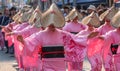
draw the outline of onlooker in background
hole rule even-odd
[[[90,14],[94,11],[95,13],[96,11],[96,7],[93,5],[89,5],[89,7],[87,9],[87,13]]]
[[[98,18],[98,12],[97,14],[96,7],[93,5],[89,5],[89,7],[87,9],[88,15],[92,13],[92,12],[96,12],[95,13],[97,16]]]
[[[80,10],[81,15],[82,13],[83,18],[87,16],[87,14],[85,10]]]
[[[9,15],[11,19],[16,13],[16,9],[17,8],[14,7],[10,8],[9,12],[10,10],[10,15]]]
[[[71,9],[67,6],[64,7],[64,13],[63,11],[64,16],[67,16],[70,10]]]
[[[107,8],[104,4],[100,4],[97,8],[97,10],[96,10],[98,14],[99,15],[100,15],[107,10]]]
[[[9,20],[9,15],[10,13],[8,8],[5,8],[2,16],[0,16],[0,25],[5,26],[9,23],[7,23],[5,22]]]
[[[97,7],[97,11],[101,9],[107,9],[106,5],[105,4],[101,4]]]
[[[2,16],[2,12],[0,12],[0,16]]]
[[[10,13],[8,8],[5,8],[2,16],[0,16],[0,25],[5,26],[7,25],[10,18],[9,19],[9,15]],[[7,53],[9,52],[8,41],[6,41],[4,37],[4,39],[5,43],[5,47],[7,48],[6,54]],[[5,35],[2,31],[3,35],[5,37]]]

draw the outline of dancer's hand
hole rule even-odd
[[[22,36],[23,35],[18,35],[17,38],[17,40],[23,44],[24,44],[24,40]]]
[[[88,39],[91,38],[95,37],[100,33],[98,32],[93,32],[88,35]]]

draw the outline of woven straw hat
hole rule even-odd
[[[16,12],[18,13],[16,14],[11,18],[15,21],[18,16],[21,16],[19,15],[23,12],[22,11],[18,11],[20,12]]]
[[[98,17],[97,16],[95,12],[92,12],[92,13],[84,18],[83,17],[82,23],[85,24],[90,24],[94,26],[95,27],[99,27],[100,26],[100,22]]]
[[[64,26],[65,22],[65,21],[64,17],[62,13],[58,8],[54,2],[47,11],[43,13],[42,18],[41,22],[42,20],[42,26],[45,27],[50,26],[48,25],[53,24],[55,27],[60,28]]]
[[[22,9],[25,11],[29,11],[31,8],[31,6],[29,5],[24,5]]]
[[[117,10],[116,8],[112,6],[112,7],[100,15],[99,19],[101,20],[99,21],[103,21],[106,17],[106,19],[111,20],[114,15],[118,12],[118,8]]]
[[[27,12],[22,13],[20,19],[19,17],[19,22],[22,22],[20,23],[24,22],[28,22],[29,18],[30,19],[32,12],[33,14],[34,9],[32,8]]]
[[[78,16],[78,20],[81,20],[83,18],[82,14],[78,12],[74,7],[66,17],[71,20],[72,20],[76,17]]]
[[[35,25],[37,27],[41,27],[41,22],[42,14],[40,10],[39,6],[37,6],[33,13],[32,14],[32,15],[29,20],[29,22],[31,25]]]
[[[120,11],[118,11],[112,19],[111,21],[111,25],[116,28],[119,28],[120,26]]]
[[[70,21],[70,19],[67,15],[65,18],[66,23],[68,21]]]

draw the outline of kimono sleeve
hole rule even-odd
[[[37,33],[35,34],[34,34],[24,40],[24,48],[27,52],[29,54],[30,52],[30,54],[35,52],[38,53],[39,53],[39,51],[41,47],[41,42],[42,44],[41,40],[41,36]]]
[[[104,35],[103,35],[105,39],[105,42],[103,46],[104,50],[103,49],[104,52],[104,56],[103,54],[105,60],[107,56],[110,51],[110,47],[112,42],[113,44],[112,34],[114,33],[110,32],[109,32],[107,33]]]

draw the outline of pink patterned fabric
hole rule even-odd
[[[17,36],[15,35],[10,36],[12,37],[12,41],[14,44],[15,56],[17,60],[19,67],[19,68],[23,68],[22,62],[21,58],[22,60],[21,55],[21,49],[18,47],[20,46],[18,41],[17,40]],[[19,24],[15,26],[13,26],[13,31],[12,29],[13,33],[15,31],[19,31],[23,29],[29,25],[28,23],[22,23],[24,24]]]
[[[35,53],[33,53],[36,49],[39,50],[41,49],[41,46],[47,46],[64,45],[65,51],[65,55],[66,59],[62,58],[56,58],[58,59],[54,58],[50,59],[44,58],[42,60],[42,67],[43,65],[42,69],[46,71],[66,71],[66,68],[64,60],[71,61],[79,62],[83,61],[82,52],[83,52],[82,49],[84,49],[84,45],[82,43],[85,43],[81,41],[83,40],[80,40],[79,42],[72,39],[72,37],[67,33],[57,29],[56,30],[55,32],[52,32],[47,29],[45,30],[40,32],[32,35],[24,40],[24,48],[26,55],[27,56],[31,56]],[[37,52],[36,54],[38,55]],[[51,41],[52,39],[52,43]]]
[[[106,21],[105,24],[104,24],[97,29],[97,31],[98,31],[100,35],[104,35],[110,31],[115,29],[115,28],[111,26],[110,21]],[[101,56],[105,53],[103,51],[105,50],[103,46],[103,49],[100,51],[102,52],[100,56]],[[104,59],[103,56],[102,59]],[[110,65],[105,65],[108,66]],[[110,61],[109,63],[111,63]],[[110,58],[110,60],[111,60],[111,59]],[[106,62],[107,64],[107,61]]]
[[[37,28],[34,26],[28,25],[30,26],[28,26],[24,29],[20,31],[15,31],[13,32],[15,36],[16,35],[22,35],[23,38],[26,38],[34,33],[38,32],[42,29],[41,28]]]
[[[63,28],[63,30],[74,34],[74,33],[77,33],[83,30],[85,30],[86,29],[86,26],[81,23],[74,23],[74,22],[70,22],[65,24],[65,26]],[[68,62],[68,71],[73,71],[73,70],[81,69],[84,66],[79,64],[80,62],[72,62],[70,61]],[[86,51],[83,48],[82,50],[80,49],[81,51]],[[81,66],[74,66],[74,65],[78,65],[79,64]],[[76,40],[80,38],[76,38]],[[84,53],[82,54],[82,53],[80,55],[83,55]],[[84,64],[82,63],[83,61],[81,61],[81,63]],[[84,39],[82,38],[82,39]],[[79,67],[77,68],[77,67]],[[78,49],[78,48],[77,48]],[[85,56],[85,55],[84,55]],[[83,57],[84,58],[84,57]],[[76,63],[76,64],[75,63]],[[72,65],[73,64],[73,65]],[[74,67],[73,66],[74,66]],[[76,67],[76,68],[75,68]]]
[[[38,65],[36,66],[41,66],[39,64],[40,61],[37,59],[36,61],[36,58],[28,56],[24,56],[24,54],[20,54],[22,58],[21,63],[22,64],[24,64],[22,66],[26,69],[28,70],[29,67],[31,67],[31,69],[36,69],[40,70],[38,69],[39,67],[36,68],[35,64],[37,64],[34,62],[38,61],[39,61],[39,62],[37,62]],[[33,26],[30,25],[25,28],[21,30],[15,31],[14,32],[14,36],[18,37],[16,36],[18,35],[22,35],[24,39],[28,37],[34,33],[35,33],[41,30],[40,28],[37,28]],[[30,64],[28,65],[30,66],[25,66],[29,63],[32,63]],[[18,53],[16,54],[22,53],[22,51],[21,51]],[[17,49],[15,50],[20,50],[21,49]],[[18,45],[20,44],[15,43]],[[18,42],[17,39],[16,42]],[[20,47],[19,45],[18,47]],[[23,47],[22,45],[21,47]],[[17,46],[16,45],[16,47],[17,47]],[[19,51],[17,51],[17,52],[18,52]]]
[[[6,34],[9,32],[6,32],[3,28],[2,31],[3,32],[5,33],[5,40],[6,40],[8,41],[8,45],[9,47],[13,44],[12,39],[12,37],[11,36],[7,36]],[[11,23],[6,26],[4,27],[6,28],[10,28],[8,29],[13,30],[13,27],[17,25],[15,22],[13,22]]]
[[[117,54],[113,56],[114,58],[115,71],[119,71],[120,69],[120,53]]]
[[[110,31],[115,29],[115,28],[111,26],[110,21],[106,21],[105,24],[102,25],[96,30],[99,31],[100,35],[103,35]]]
[[[104,48],[104,60],[105,68],[108,70],[115,71],[114,65],[113,62],[113,56],[110,49],[111,44],[119,44],[120,40],[120,32],[119,34],[120,30],[118,29],[114,29],[116,30],[111,31],[104,36],[106,40],[105,39],[105,44],[103,48]],[[115,63],[118,62],[119,64],[119,60],[116,60]],[[117,71],[119,71],[118,69]],[[117,58],[116,57],[116,59],[117,59]]]
[[[68,32],[80,32],[81,30],[85,30],[86,28],[86,26],[81,23],[79,23],[69,22],[68,24],[67,22],[63,28],[63,30],[64,30]]]
[[[88,43],[87,55],[91,65],[91,71],[101,71],[102,67],[102,63],[101,56],[102,58],[101,54],[101,50],[103,46],[104,42],[104,40],[103,40],[98,37],[96,37],[88,39],[87,45]]]
[[[13,30],[17,30],[15,31],[20,30],[21,30],[29,25],[29,23],[25,22],[21,24],[20,24],[17,26],[13,27]]]
[[[60,38],[62,38],[62,34],[58,31],[52,32],[48,32],[48,30],[43,30],[45,31],[42,31],[38,33],[34,34],[27,38],[26,37],[25,44],[26,45],[28,45],[23,48],[26,49],[27,52],[26,53],[27,55],[26,56],[32,55],[31,56],[35,54],[33,52],[36,51],[34,50],[38,48],[38,46],[53,46],[57,45],[55,46],[59,45],[63,45],[63,39]],[[45,71],[65,71],[65,65],[64,58],[59,58],[55,59],[57,58],[54,58],[50,59],[42,59],[42,67],[39,68],[41,68]],[[38,53],[36,53],[37,57],[38,55]],[[39,47],[40,49],[42,48],[40,47]],[[52,43],[51,41],[52,39]],[[37,61],[36,62],[37,64]]]

